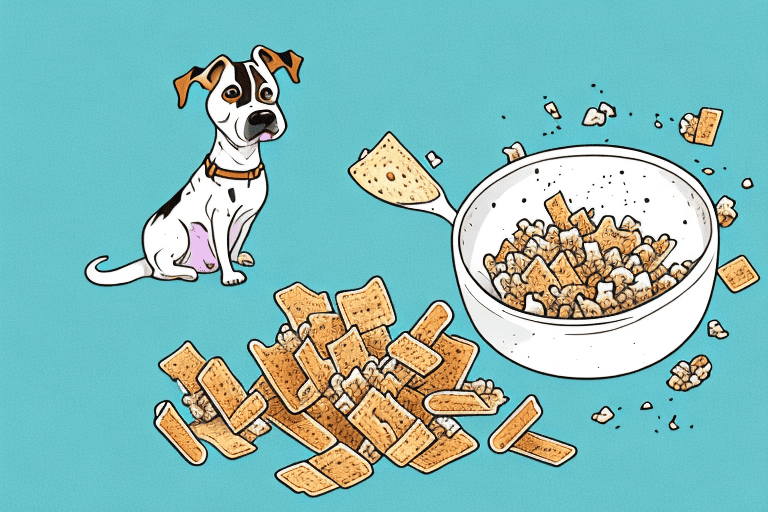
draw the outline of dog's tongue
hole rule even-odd
[[[259,136],[259,140],[262,141],[268,141],[272,139],[272,134],[271,134],[268,132],[264,132]]]

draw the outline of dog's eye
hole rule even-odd
[[[274,98],[274,94],[271,88],[264,86],[259,92],[259,96],[262,101],[265,102],[271,103],[272,102]]]
[[[235,86],[228,86],[224,91],[222,95],[223,99],[228,102],[231,103],[235,102],[239,98],[241,94],[239,89]]]

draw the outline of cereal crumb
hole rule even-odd
[[[358,160],[362,160],[364,158],[368,155],[369,151],[367,148],[364,148],[361,153]]]
[[[609,407],[605,406],[598,413],[594,413],[591,419],[599,423],[604,424],[611,420],[614,416],[613,411]]]
[[[545,105],[544,106],[545,111],[551,115],[554,119],[558,119],[562,118],[554,102],[551,101]]]
[[[679,428],[677,424],[675,422],[676,416],[675,414],[669,424],[670,431],[671,430],[676,430]]]
[[[616,112],[614,107],[609,104],[605,102],[601,102],[599,106],[598,105],[598,110],[603,113],[608,117],[616,117]]]
[[[742,181],[742,186],[745,190],[746,189],[752,188],[753,184],[751,179],[749,178],[747,178]]]
[[[707,175],[711,175],[714,174],[715,171],[711,168],[704,168],[703,167],[702,172]]]
[[[592,126],[596,125],[601,126],[605,125],[606,117],[605,113],[600,111],[593,107],[590,107],[585,114],[585,116],[582,122],[582,125],[587,126]]]
[[[708,324],[708,335],[711,337],[715,337],[718,339],[723,339],[727,338],[729,334],[727,330],[726,332],[719,321],[715,319],[716,320],[711,320]]]
[[[731,225],[736,218],[738,214],[733,208],[735,201],[727,196],[723,196],[717,203],[716,207],[718,222],[721,227],[727,227]]]
[[[523,157],[526,155],[524,148],[520,142],[516,142],[509,147],[502,148],[502,152],[507,155],[508,163]]]
[[[654,124],[656,128],[660,128],[659,129],[663,127],[663,125],[660,121],[656,120]]]
[[[649,402],[647,401],[643,403],[641,407],[641,410],[648,410],[653,408],[652,404]]]
[[[693,358],[690,362],[681,361],[669,372],[673,374],[670,378],[667,383],[669,387],[677,391],[687,391],[699,385],[707,379],[712,369],[712,365],[706,356],[700,355]]]
[[[433,169],[440,165],[443,161],[440,157],[435,154],[434,151],[430,151],[426,156],[427,160],[429,161],[430,165]]]

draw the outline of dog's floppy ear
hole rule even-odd
[[[304,59],[290,50],[280,53],[275,52],[268,48],[261,46],[256,46],[252,52],[252,60],[261,59],[273,75],[278,68],[285,68],[294,83],[299,83],[299,69]]]
[[[225,55],[221,55],[214,60],[204,69],[198,67],[194,67],[186,74],[174,80],[174,84],[178,95],[178,107],[183,108],[186,104],[189,88],[192,82],[197,82],[204,88],[210,91],[215,87],[225,67],[233,64]]]

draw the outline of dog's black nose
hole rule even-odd
[[[276,120],[275,114],[270,111],[256,111],[251,114],[248,118],[248,123],[255,127],[260,125],[265,127],[272,123]]]
[[[256,111],[249,115],[245,129],[246,133],[246,139],[250,140],[262,133],[266,131],[270,132],[274,134],[277,130],[276,117],[272,111],[266,110],[261,111]]]

